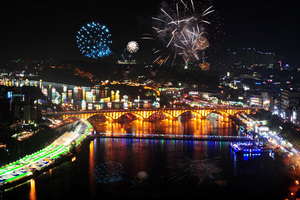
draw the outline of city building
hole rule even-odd
[[[286,89],[282,89],[280,95],[280,117],[287,120],[291,122],[296,122],[297,115],[296,117],[296,115],[299,104],[300,92],[297,90]]]

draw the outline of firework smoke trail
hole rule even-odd
[[[195,185],[199,185],[203,183],[211,183],[218,184],[217,181],[220,181],[221,176],[222,168],[219,167],[218,163],[220,163],[220,157],[216,157],[212,159],[200,157],[201,158],[196,158],[190,159],[192,158],[185,157],[185,158],[180,160],[174,168],[174,170],[169,180],[175,184],[197,183]]]
[[[190,61],[194,61],[193,62],[201,60],[201,56],[198,55],[199,53],[209,47],[209,43],[207,37],[207,33],[205,29],[205,24],[210,24],[210,22],[206,19],[203,18],[214,12],[213,7],[214,6],[210,6],[201,13],[199,15],[196,11],[195,6],[193,0],[189,2],[185,2],[182,0],[180,2],[175,4],[175,11],[168,12],[169,9],[163,8],[160,9],[162,15],[155,17],[151,18],[158,24],[152,27],[156,32],[159,40],[161,40],[167,48],[169,48],[175,52],[175,54],[181,55],[184,60],[186,64]],[[169,59],[170,55],[162,61],[164,63]],[[180,4],[184,8],[180,10]],[[158,61],[159,59],[158,57],[154,62]]]

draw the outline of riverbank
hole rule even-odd
[[[264,132],[271,136],[266,145],[275,152],[275,159],[281,163],[281,173],[283,174],[283,178],[288,186],[287,195],[287,199],[295,199],[297,192],[300,188],[299,186],[300,174],[300,166],[299,168],[300,156],[299,146],[300,144],[300,133],[297,129],[295,125],[288,123],[281,119],[277,116],[273,115],[270,112],[263,110],[257,112],[254,116],[257,120],[262,122],[270,129],[267,131],[263,131],[259,134],[264,136]]]
[[[38,175],[47,170],[55,166],[71,156],[75,148],[77,148],[90,132],[91,126],[87,121],[80,120],[76,124],[75,129],[70,131],[71,132],[66,132],[57,139],[50,145],[30,155],[28,155],[14,162],[5,165],[0,168],[0,190],[3,190],[12,187],[30,179],[31,178]]]
[[[65,132],[70,129],[71,129],[74,124],[75,123],[66,123],[55,128],[51,128],[45,125],[40,126],[40,127],[39,131],[29,138],[26,139],[22,141],[18,141],[16,138],[10,137],[9,137],[4,141],[6,145],[5,149],[0,149],[0,166],[5,165],[18,159],[25,156],[33,153],[39,150],[44,148],[49,145],[62,135]]]

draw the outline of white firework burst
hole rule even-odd
[[[126,49],[131,53],[136,53],[138,51],[139,47],[138,43],[135,41],[130,41],[127,45]]]
[[[204,9],[203,8],[201,12],[197,12],[193,0],[186,2],[182,0],[180,2],[175,4],[175,9],[170,9],[167,5],[166,8],[161,8],[159,16],[155,17],[152,17],[155,25],[153,27],[158,37],[163,43],[167,48],[171,48],[178,55],[182,56],[186,64],[190,61],[198,61],[203,59],[203,54],[205,49],[209,48],[208,34],[205,27],[211,23],[206,19],[208,15],[214,12],[212,5]],[[165,10],[171,10],[168,12]],[[165,58],[168,59],[169,57]]]

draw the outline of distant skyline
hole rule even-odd
[[[141,38],[144,33],[152,32],[152,22],[151,17],[157,14],[161,4],[161,0],[143,1],[134,0],[120,1],[109,0],[104,3],[88,1],[80,2],[47,2],[41,1],[23,2],[10,1],[1,3],[0,10],[1,24],[0,41],[0,59],[6,59],[22,57],[37,58],[51,58],[63,60],[77,59],[84,58],[77,47],[76,40],[76,33],[86,22],[96,21],[106,25],[109,28],[112,35],[113,47],[116,56],[120,56],[127,43],[133,39],[141,43],[139,53],[146,57],[151,57],[151,49],[154,44],[150,44],[150,41],[141,41]],[[217,0],[211,2],[220,17],[222,18],[224,35],[221,47],[226,49],[228,48],[247,47],[255,48],[264,52],[273,52],[279,56],[285,56],[289,64],[296,67],[300,65],[300,22],[299,24],[300,14],[298,11],[300,3],[296,0],[289,0],[285,1],[277,0],[235,0],[229,1]]]

